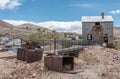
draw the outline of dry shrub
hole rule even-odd
[[[115,49],[120,49],[120,40],[116,41],[116,44]]]

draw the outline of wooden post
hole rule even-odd
[[[56,39],[54,37],[54,55],[56,52]]]

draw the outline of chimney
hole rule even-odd
[[[104,19],[104,12],[102,12],[101,15],[102,19]]]

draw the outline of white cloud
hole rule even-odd
[[[108,13],[112,14],[120,14],[120,10],[113,10]]]
[[[89,8],[90,6],[90,8],[95,6],[95,4],[91,3],[84,3],[80,4],[76,4],[70,5],[76,7],[80,7]]]
[[[54,30],[61,32],[73,32],[80,33],[81,35],[82,30],[82,26],[81,21],[65,22],[53,21],[42,22],[34,23],[36,22],[25,21],[19,20],[21,21],[13,20],[2,20],[5,21],[14,25],[20,25],[25,23],[29,23],[37,25],[48,28]]]
[[[16,7],[20,6],[21,4],[22,6],[21,0],[0,0],[0,9],[4,10],[5,9],[10,9],[10,10],[15,8]]]
[[[6,22],[7,22],[16,26],[26,23],[37,24],[37,23],[30,21],[17,20],[2,20]]]
[[[48,21],[50,22],[46,22],[38,23],[38,25],[45,26],[47,28],[54,29],[61,32],[63,31],[66,32],[74,32],[81,33],[81,26],[82,26],[80,21],[66,22],[62,22],[52,21]]]

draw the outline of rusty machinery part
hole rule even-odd
[[[56,56],[52,55],[54,56],[45,56],[44,59],[44,66],[49,69],[55,71],[61,72],[66,71],[70,71],[74,69],[74,57],[70,56],[58,56],[54,55]]]
[[[41,60],[42,58],[43,50],[38,49],[40,50],[34,49],[30,49],[22,48],[18,48],[17,54],[17,58],[18,60],[27,61],[25,62],[30,63]]]

